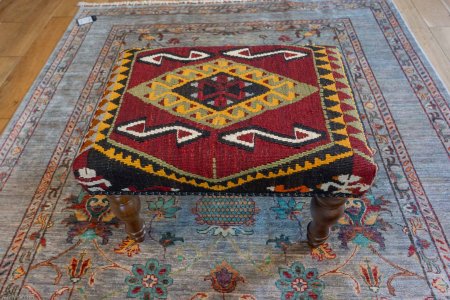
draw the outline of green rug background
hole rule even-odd
[[[448,299],[450,259],[448,237],[450,229],[450,174],[449,169],[450,131],[449,96],[390,1],[342,1],[260,1],[194,5],[113,5],[81,7],[78,16],[97,15],[98,21],[79,27],[73,21],[0,139],[0,299],[123,299],[127,297],[159,299],[307,299],[316,297],[326,299]],[[143,211],[150,236],[139,246],[126,239],[123,227],[109,212],[109,203],[102,197],[92,198],[82,192],[72,176],[70,168],[119,50],[133,47],[162,47],[206,45],[246,45],[251,44],[311,44],[334,45],[340,48],[370,144],[375,151],[379,172],[375,186],[365,198],[348,200],[345,217],[340,220],[327,244],[313,251],[305,243],[305,227],[309,220],[309,198],[271,197],[247,197],[153,196],[143,197]]]

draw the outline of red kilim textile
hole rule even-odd
[[[90,193],[209,192],[248,193],[284,192],[306,194],[321,194],[360,195],[367,191],[374,179],[376,170],[338,50],[334,47],[308,46],[254,46],[250,47],[206,47],[127,50],[121,53],[111,75],[79,154],[74,163],[74,172],[78,181]]]

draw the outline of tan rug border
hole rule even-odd
[[[262,3],[266,2],[266,3],[270,2],[274,3],[275,2],[284,2],[277,0],[142,0],[138,1],[130,1],[108,2],[102,2],[98,3],[88,2],[79,2],[77,6],[84,7],[89,7],[112,6],[129,6],[152,5],[169,5],[198,4],[212,4],[235,3],[245,3],[243,2],[252,3],[256,3],[257,2]]]

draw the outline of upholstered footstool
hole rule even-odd
[[[114,214],[125,223],[127,233],[140,243],[145,238],[144,223],[139,216],[140,204],[138,196],[157,193],[198,194],[240,194],[263,195],[276,193],[312,197],[311,207],[313,220],[308,226],[307,234],[310,245],[318,246],[328,238],[330,226],[343,214],[346,197],[359,197],[369,189],[375,177],[376,169],[337,48],[317,46],[268,46],[228,47],[208,47],[148,49],[130,49],[120,53],[73,167],[76,179],[90,194],[108,194]]]

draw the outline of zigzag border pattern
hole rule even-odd
[[[120,53],[117,59],[117,63],[113,68],[102,97],[97,107],[90,126],[80,150],[80,154],[94,147],[94,143],[101,141],[107,137],[103,133],[104,129],[108,129],[112,126],[106,121],[113,117],[113,110],[116,110],[119,106],[114,102],[122,97],[125,89],[134,56],[141,48],[135,48],[126,50]]]
[[[347,127],[343,115],[342,109],[340,105],[341,99],[338,92],[341,92],[341,87],[336,85],[335,76],[333,76],[333,71],[340,70],[338,65],[332,67],[326,47],[312,46],[306,46],[314,52],[314,56],[316,71],[318,77],[322,102],[323,106],[325,109],[328,128],[332,139],[335,143],[351,150],[352,149],[347,131]]]
[[[349,134],[347,139],[335,142],[339,144],[353,149],[362,147],[352,147],[355,143],[367,145],[365,151],[355,151],[354,154],[360,156],[370,163],[375,165],[371,157],[373,154],[368,145],[353,95],[352,89],[351,89],[343,66],[343,62],[338,51],[335,51],[333,47],[310,46],[309,48],[313,50],[315,54],[317,74],[320,78],[322,98],[326,101],[330,101],[336,103],[330,107],[326,105],[329,115],[331,123],[330,124],[334,137],[341,135],[344,131],[345,126],[345,135]],[[343,116],[333,118],[332,113],[340,110]]]

